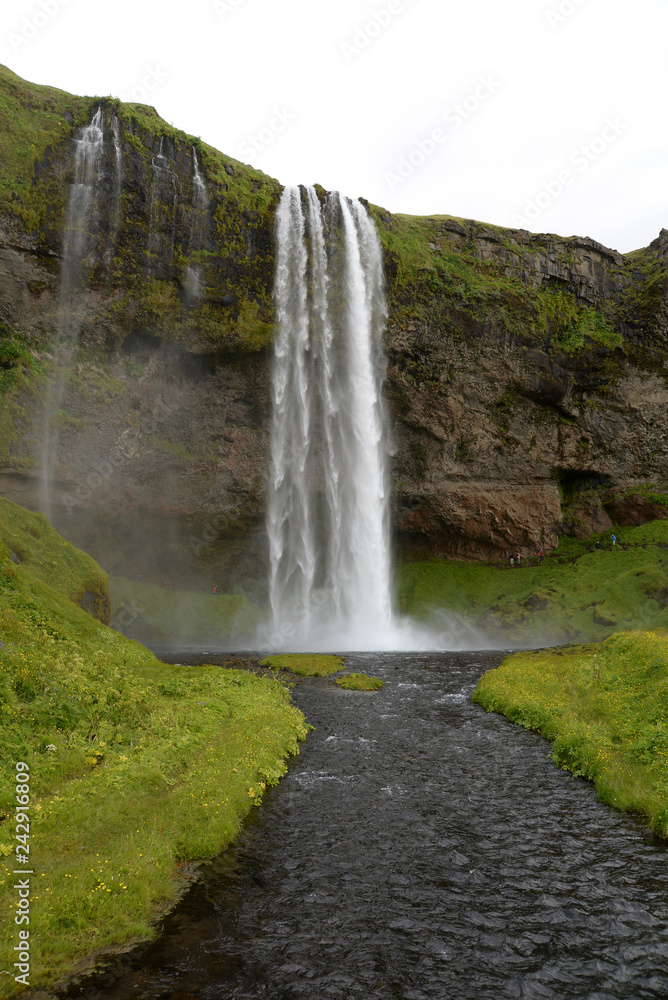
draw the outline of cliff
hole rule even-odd
[[[274,256],[273,221],[281,184],[169,125],[151,108],[106,98],[82,98],[25,82],[3,67],[0,83],[0,492],[29,506],[36,503],[36,466],[45,388],[53,374],[67,193],[73,178],[73,138],[100,106],[104,123],[103,167],[81,295],[76,299],[81,341],[56,418],[59,429],[55,523],[60,531],[117,574],[149,573],[156,581],[195,585],[202,573],[242,585],[254,597],[261,595],[266,557],[263,526],[268,450]],[[510,549],[553,548],[559,532],[587,533],[617,523],[637,523],[666,513],[668,472],[668,231],[646,248],[623,256],[587,238],[537,235],[444,216],[414,219],[370,206],[384,248],[389,310],[387,395],[393,438],[394,528],[399,545],[412,551],[475,559],[506,558]],[[206,187],[205,200],[197,190],[199,170]]]

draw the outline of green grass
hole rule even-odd
[[[244,596],[221,593],[216,594],[173,590],[149,583],[111,577],[109,584],[112,606],[112,621],[123,631],[132,635],[138,634],[150,636],[152,643],[180,641],[187,643],[219,641],[227,642],[241,636],[250,637],[263,619],[263,612]]]
[[[303,676],[312,676],[321,677],[328,676],[341,670],[345,661],[337,656],[321,654],[281,654],[268,656],[260,662],[260,666],[266,666],[273,670],[287,671]]]
[[[106,593],[106,577],[90,558],[62,541],[42,517],[0,500],[0,858],[1,948],[9,955],[16,941],[14,876],[14,764],[25,760],[31,770],[30,834],[31,898],[31,988],[45,988],[80,968],[93,953],[152,936],[157,918],[179,897],[188,868],[184,862],[212,857],[235,836],[245,815],[285,770],[285,757],[297,751],[307,727],[282,684],[241,671],[205,666],[183,667],[163,665],[149,651],[86,613],[76,602],[81,589]],[[12,977],[1,977],[0,996],[11,996],[18,987]]]
[[[473,699],[490,711],[500,712],[527,729],[537,730],[553,742],[553,759],[558,765],[594,782],[601,800],[615,807],[641,813],[656,834],[668,839],[668,633],[647,632],[621,633],[597,646],[517,654],[505,660],[500,667],[482,676]]]
[[[399,608],[402,612],[424,621],[432,620],[441,608],[459,614],[494,640],[505,644],[530,645],[600,641],[612,632],[624,629],[668,627],[668,520],[659,520],[634,528],[616,528],[617,547],[611,548],[611,531],[600,537],[602,548],[590,553],[588,549],[593,540],[563,539],[554,556],[543,560],[542,564],[513,569],[476,563],[468,564],[449,561],[405,563],[398,569]]]
[[[4,498],[0,498],[0,542],[4,547],[3,557],[7,582],[20,580],[35,586],[42,585],[51,590],[55,583],[58,594],[73,602],[81,602],[87,594],[94,595],[100,610],[99,616],[104,622],[109,620],[107,575],[91,557],[74,547],[52,529],[47,518],[41,514],[34,514]],[[59,602],[58,611],[66,606]],[[88,615],[83,620],[87,623]]]
[[[361,673],[351,673],[336,679],[335,683],[343,689],[362,691],[374,691],[378,690],[384,686],[384,682],[376,676],[372,676]]]

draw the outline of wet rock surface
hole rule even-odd
[[[480,672],[499,664],[498,654],[367,654],[348,657],[348,667],[380,675],[387,682],[378,694],[345,692],[322,681],[306,681],[295,688],[295,699],[315,727],[289,772],[247,824],[236,846],[219,856],[165,924],[164,935],[119,977],[99,977],[98,987],[108,999],[188,997],[272,998],[361,997],[367,1000],[496,1000],[500,998],[635,1000],[668,996],[668,903],[665,893],[665,847],[653,840],[634,818],[600,804],[593,786],[553,767],[546,741],[474,706],[469,700]]]

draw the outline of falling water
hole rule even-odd
[[[192,148],[193,166],[193,186],[194,192],[193,203],[195,211],[199,214],[201,223],[201,216],[208,211],[209,199],[205,182],[199,168],[199,163],[196,150]]]
[[[204,249],[208,232],[209,197],[205,182],[199,168],[199,164],[196,149],[192,148],[193,176],[193,186],[192,209],[190,233],[190,250],[192,254]],[[186,268],[184,287],[188,302],[193,303],[201,298],[203,289],[202,272],[201,262],[192,259]]]
[[[149,254],[156,256],[165,255],[171,263],[174,250],[175,224],[176,209],[178,200],[177,177],[170,167],[168,158],[164,152],[164,135],[160,140],[159,153],[152,158],[152,184],[148,246]]]
[[[92,263],[93,247],[98,227],[99,186],[103,145],[104,118],[102,108],[98,107],[89,125],[81,129],[74,141],[74,180],[70,188],[65,221],[57,328],[54,350],[56,374],[47,394],[41,450],[40,507],[50,517],[52,502],[52,485],[58,447],[57,417],[62,403],[67,374],[78,343],[82,319],[80,294],[87,265]]]
[[[377,648],[395,629],[392,615],[385,421],[381,392],[384,370],[382,343],[385,312],[381,250],[372,221],[360,203],[330,193],[323,209],[313,188],[286,188],[277,213],[277,262],[275,296],[278,323],[273,379],[272,471],[269,494],[270,595],[274,629],[285,633],[291,645],[313,648],[335,644],[336,648]]]
[[[117,115],[113,113],[111,121],[111,128],[113,137],[114,151],[113,198],[111,233],[115,236],[120,228],[121,200],[122,184],[122,152],[120,138],[120,124]]]

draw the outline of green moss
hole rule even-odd
[[[553,742],[553,760],[560,766],[595,782],[600,798],[614,807],[643,813],[656,834],[668,839],[668,633],[646,632],[623,632],[609,638],[600,646],[560,651],[518,654],[505,660],[499,668],[482,676],[473,699],[488,710],[499,712],[526,728],[537,730]]]
[[[177,443],[171,442],[155,437],[147,437],[146,441],[157,449],[166,453],[190,462],[197,460],[198,456],[182,445]]]
[[[339,671],[345,661],[341,658],[333,655],[309,654],[281,654],[269,656],[260,661],[260,665],[275,670],[282,670],[304,676],[313,676],[322,677],[330,675]]]
[[[262,320],[260,316],[260,306],[258,302],[245,300],[242,304],[233,331],[235,345],[244,350],[258,351],[270,345],[273,340],[273,324]]]
[[[376,676],[372,676],[361,673],[351,673],[336,679],[335,683],[343,689],[363,691],[374,691],[378,690],[384,686],[384,682]]]
[[[612,350],[623,345],[623,337],[600,312],[593,308],[587,308],[579,311],[571,322],[555,340],[555,344],[566,353],[573,353],[582,349],[588,340],[596,344]]]

